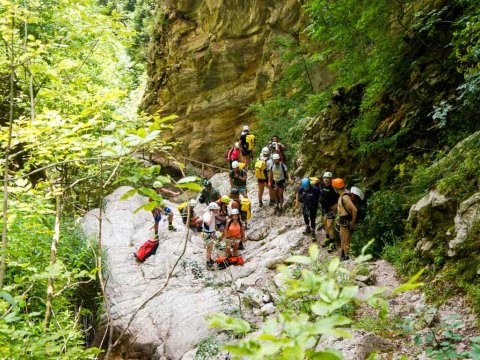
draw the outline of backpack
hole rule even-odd
[[[186,201],[183,202],[177,206],[177,209],[179,213],[182,213],[182,210],[186,208],[188,206],[188,202]]]
[[[309,178],[311,185],[316,185],[320,183],[320,179],[317,177],[309,177]]]
[[[228,149],[227,150],[224,156],[226,162],[230,161],[232,152],[233,152],[234,148],[235,147],[232,147]]]
[[[251,217],[251,201],[247,198],[243,198],[240,203],[240,211],[246,213],[246,220],[249,220]]]
[[[258,159],[255,163],[255,176],[257,179],[264,180],[266,179],[265,172],[267,165],[266,166],[266,162],[267,161]]]
[[[159,245],[159,241],[155,240],[154,238],[150,239],[140,246],[140,247],[134,255],[137,260],[141,262],[143,262],[149,257],[152,255],[156,254]]]
[[[246,135],[246,146],[247,150],[252,151],[254,150],[255,144],[255,135],[251,134],[247,134],[249,135]]]
[[[283,175],[285,180],[288,180],[287,173],[286,165],[282,162],[279,164],[281,164],[282,172],[283,170]],[[274,164],[272,163],[273,164],[269,167],[268,171],[271,171],[273,168]]]
[[[356,222],[360,221],[364,219],[366,215],[366,211],[367,207],[366,204],[366,200],[363,191],[357,188],[353,187],[352,186],[351,192],[343,195],[342,198],[342,206],[344,206],[343,203],[343,196],[348,195],[351,199],[354,205],[357,209],[357,217]],[[344,207],[348,214],[351,215],[349,211]],[[362,199],[363,196],[363,201]]]

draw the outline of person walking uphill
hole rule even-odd
[[[324,224],[326,235],[326,239],[322,246],[323,247],[331,247],[332,251],[334,250],[335,246],[335,237],[334,220],[336,215],[338,199],[338,195],[332,185],[332,180],[333,174],[328,171],[323,174],[323,181],[319,184],[320,194],[320,203],[322,207],[322,212]]]
[[[269,186],[273,191],[274,199],[276,206],[275,213],[281,213],[283,210],[284,195],[284,191],[286,184],[287,178],[291,183],[292,180],[286,165],[280,161],[280,154],[273,154],[272,157],[273,164],[271,166],[268,170],[269,178]]]
[[[245,240],[245,228],[242,221],[240,217],[240,213],[238,209],[232,209],[230,218],[227,223],[225,228],[223,237],[226,244],[226,248],[225,252],[227,257],[234,256],[238,256],[238,252],[239,244],[242,244]]]
[[[214,260],[212,259],[212,255],[213,247],[215,243],[216,239],[216,217],[220,209],[217,203],[213,202],[208,205],[207,211],[203,214],[203,225],[204,239],[206,247],[206,265],[208,270],[213,270],[214,266]]]
[[[299,200],[302,204],[302,211],[306,227],[302,234],[311,234],[312,241],[316,241],[315,228],[316,230],[316,218],[318,209],[318,205],[320,194],[318,187],[314,185],[312,185],[309,178],[303,178],[301,184],[296,195],[295,206],[297,209],[299,206]]]
[[[351,232],[355,225],[357,217],[357,209],[353,203],[348,192],[345,188],[344,180],[340,178],[337,178],[332,181],[332,184],[335,190],[339,194],[338,205],[338,209],[340,230],[341,248],[340,259],[344,261],[349,259],[349,249]]]
[[[258,193],[259,207],[263,207],[263,198],[264,190],[267,185],[268,188],[268,168],[272,165],[272,161],[269,157],[269,151],[268,147],[264,147],[260,156],[255,163],[255,177],[257,178],[258,186]]]
[[[176,231],[176,229],[173,225],[173,211],[169,207],[165,206],[159,206],[161,207],[156,207],[152,210],[152,214],[154,219],[154,226],[153,226],[155,238],[159,238],[158,237],[159,224],[162,218],[162,215],[166,215],[168,218],[168,230],[172,231]],[[176,193],[167,189],[163,189],[161,181],[155,181],[153,184],[153,189],[159,194],[169,195],[172,196],[177,196],[181,193]],[[149,202],[153,201],[150,197]]]
[[[244,170],[239,168],[239,164],[237,161],[233,161],[235,162],[232,162],[232,169],[229,173],[230,183],[232,188],[237,188],[241,194],[245,197],[247,197],[247,172]]]
[[[252,154],[255,146],[255,135],[251,134],[248,126],[246,125],[245,125],[241,134],[239,138],[239,143],[241,151],[242,156],[245,164],[245,170],[248,170],[250,165],[251,157]]]
[[[239,142],[236,142],[233,147],[229,148],[226,153],[225,155],[225,159],[229,164],[230,171],[232,168],[232,162],[235,161],[239,161],[240,154],[241,154]]]

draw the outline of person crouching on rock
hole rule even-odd
[[[338,210],[340,230],[341,247],[340,260],[344,261],[349,259],[349,248],[351,232],[354,228],[357,216],[357,209],[353,203],[349,194],[348,190],[346,190],[344,182],[342,178],[337,178],[332,180],[332,185],[337,193],[339,194],[338,205]]]
[[[189,206],[184,206],[182,210],[181,209],[181,214],[182,220],[185,225],[187,225],[187,221],[189,217],[189,222],[188,227],[189,227],[194,230],[201,230],[202,228],[202,219],[198,216],[195,213],[194,208],[197,204],[197,201],[194,199],[190,199],[188,203],[189,203]],[[190,216],[189,214],[189,210],[187,209],[190,209]]]
[[[309,178],[303,178],[301,184],[296,195],[295,206],[297,209],[299,206],[299,199],[302,203],[302,211],[306,227],[302,234],[311,234],[312,241],[316,241],[316,237],[315,233],[316,229],[316,219],[320,194],[318,187],[314,185],[312,185]]]
[[[245,239],[245,228],[242,221],[240,217],[240,213],[238,209],[232,209],[231,211],[230,218],[227,222],[224,233],[223,237],[225,240],[226,248],[225,252],[227,257],[234,256],[238,256],[238,249],[239,243],[242,243]]]
[[[216,216],[216,221],[217,229],[222,232],[224,231],[227,220],[228,214],[228,207],[230,203],[231,200],[229,196],[225,195],[215,202],[219,205],[219,211],[217,215]]]
[[[213,247],[216,241],[216,216],[218,215],[220,208],[216,202],[211,202],[208,206],[207,210],[203,216],[203,225],[204,239],[206,247],[206,257],[207,261],[206,265],[208,270],[214,270],[214,260],[212,259],[212,255]]]
[[[239,164],[238,161],[233,161],[232,164],[232,169],[229,173],[230,184],[232,188],[237,188],[241,194],[245,197],[249,197],[247,195],[247,174],[245,170],[239,168]]]

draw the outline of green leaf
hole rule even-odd
[[[314,303],[311,307],[312,312],[313,312],[317,315],[322,316],[326,316],[330,314],[331,312],[331,306],[328,304],[324,302],[319,302],[321,301]]]
[[[187,183],[177,184],[176,187],[183,189],[188,189],[199,192],[200,191],[202,191],[202,187],[198,184],[193,182],[189,183]]]
[[[119,199],[122,200],[126,200],[137,193],[137,189],[131,189],[129,190],[123,194],[121,198]]]
[[[338,257],[334,257],[330,262],[328,268],[328,272],[332,274],[336,272],[340,264],[340,259]]]
[[[2,298],[13,307],[15,307],[16,306],[16,302],[13,296],[7,292],[3,291],[0,291],[0,297]]]
[[[312,262],[311,258],[304,256],[299,255],[295,255],[290,257],[286,260],[286,262],[291,263],[295,263],[307,265],[310,265]]]
[[[209,327],[218,327],[223,329],[232,331],[235,333],[248,333],[251,328],[249,323],[243,320],[234,318],[220,313],[221,314],[216,314],[209,317]]]
[[[347,286],[342,289],[339,297],[345,299],[351,299],[355,297],[357,295],[358,291],[358,286]]]
[[[196,176],[187,176],[189,177],[185,177],[177,181],[177,184],[193,183],[201,180],[201,178]]]
[[[315,360],[342,360],[342,357],[338,355],[335,352],[326,350],[325,351],[315,352],[311,352],[307,353],[308,359]]]
[[[314,244],[312,244],[309,248],[309,255],[312,260],[312,262],[316,262],[318,259],[320,252],[318,246]]]

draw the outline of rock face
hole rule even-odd
[[[450,250],[449,255],[454,255],[453,249],[466,240],[469,232],[472,228],[480,219],[480,192],[478,192],[460,204],[459,208],[456,215],[454,219],[455,227],[455,238],[448,243]]]
[[[273,83],[277,76],[279,63],[274,44],[278,36],[298,37],[302,21],[302,0],[181,0],[177,1],[159,0],[161,4],[157,17],[153,46],[150,52],[148,71],[149,79],[142,106],[150,113],[159,111],[163,114],[175,114],[180,117],[173,124],[176,128],[168,135],[169,139],[183,142],[181,149],[183,154],[205,162],[215,163],[221,160],[218,154],[223,153],[232,140],[239,136],[242,125],[253,122],[252,115],[246,110],[249,104],[270,96]]]

